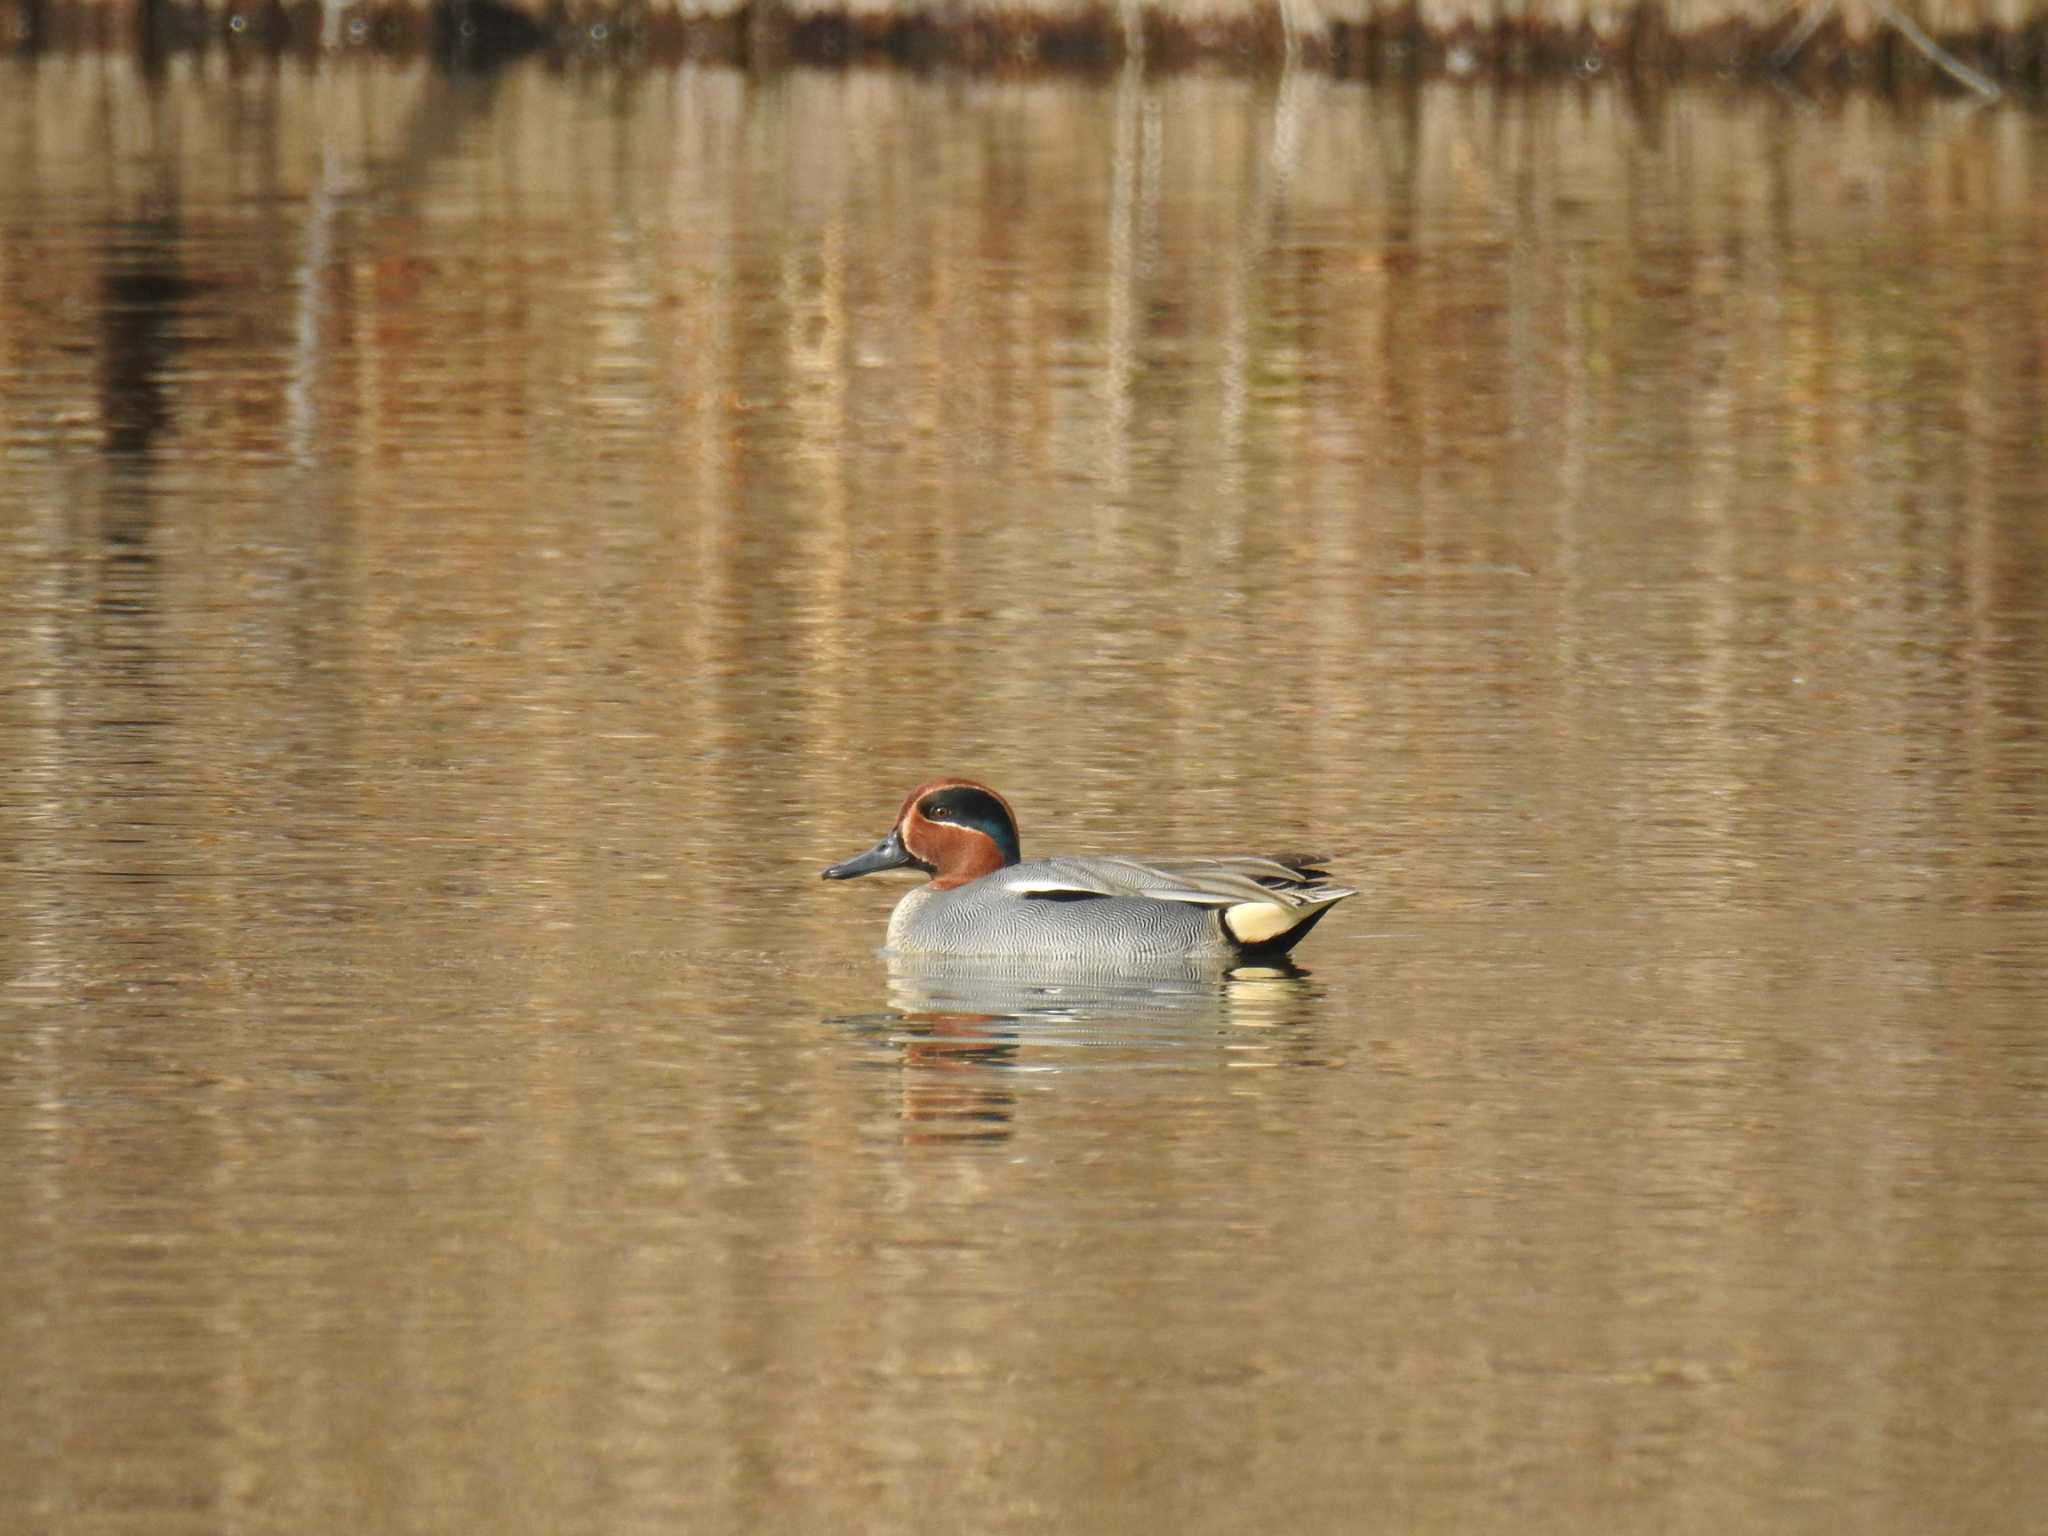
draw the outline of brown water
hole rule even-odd
[[[2048,126],[2020,112],[1751,95],[1369,90],[1320,81],[994,82],[872,74],[516,73],[491,88],[388,69],[179,68],[152,88],[116,58],[0,65],[0,712],[7,743],[0,887],[0,1526],[11,1532],[1223,1531],[2042,1531],[2048,1507]],[[873,953],[899,885],[816,879],[881,833],[908,785],[945,769],[985,775],[1019,806],[1027,850],[1248,850],[1326,840],[1362,889],[1300,951],[1306,974],[1143,986],[896,974]]]

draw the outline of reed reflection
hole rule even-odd
[[[175,218],[146,216],[131,223],[109,247],[100,290],[101,369],[100,384],[105,453],[116,460],[145,458],[174,421],[174,408],[166,379],[185,343],[179,323],[201,285],[186,276],[181,266],[187,242]]]

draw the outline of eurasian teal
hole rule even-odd
[[[1109,965],[1183,956],[1271,958],[1286,954],[1338,902],[1357,892],[1331,884],[1313,856],[1170,858],[1065,855],[1022,862],[1016,818],[1005,799],[982,783],[941,778],[909,794],[891,831],[869,851],[822,871],[826,879],[845,879],[910,865],[934,877],[897,903],[888,927],[887,946],[896,953],[1062,959]]]

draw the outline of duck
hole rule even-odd
[[[890,831],[867,851],[822,870],[823,879],[840,881],[907,866],[932,877],[902,897],[891,914],[885,950],[890,954],[1070,961],[1098,965],[1190,958],[1265,961],[1284,957],[1337,904],[1358,892],[1329,882],[1323,856],[1296,855],[1151,858],[1115,855],[1055,856],[1023,860],[1017,819],[1007,799],[982,782],[942,777],[920,785],[907,796]]]

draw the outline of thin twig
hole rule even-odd
[[[1782,71],[1788,68],[1796,57],[1836,8],[1836,0],[1819,0],[1807,7],[1798,25],[1784,43],[1775,51],[1770,60],[1770,68],[1775,71]]]
[[[1145,23],[1139,0],[1119,0],[1118,11],[1127,64],[1143,66],[1146,53]]]
[[[1908,16],[1894,6],[1890,0],[1868,0],[1875,12],[1899,31],[1923,54],[1954,79],[1987,100],[1998,100],[2003,92],[1995,83],[1942,48]]]

